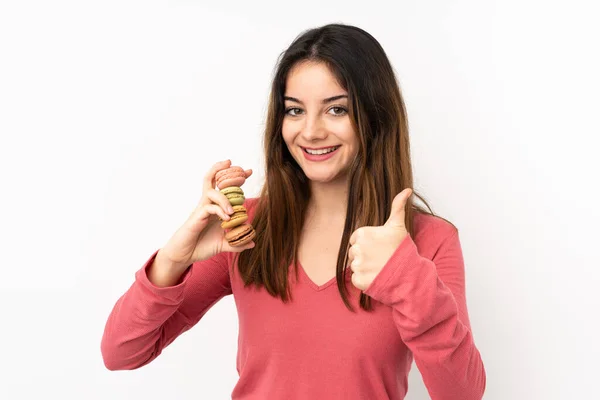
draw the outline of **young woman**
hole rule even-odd
[[[239,319],[238,382],[232,393],[232,399],[403,399],[407,391],[407,377],[414,358],[432,399],[481,399],[487,382],[484,367],[471,331],[466,302],[463,258],[457,229],[448,221],[434,215],[424,199],[417,195],[430,211],[412,203],[413,184],[406,110],[392,67],[381,45],[366,31],[349,25],[333,24],[303,32],[281,56],[273,82],[264,140],[266,180],[259,197],[245,199],[244,205],[257,234],[252,242],[234,248],[226,241],[219,219],[229,219],[229,201],[215,186],[215,173],[231,166],[230,160],[215,164],[205,176],[202,199],[192,214],[165,246],[155,252],[137,272],[134,283],[116,304],[108,320],[102,342],[102,353],[108,369],[135,369],[150,362],[179,335],[194,326],[214,304],[229,293],[234,296]]]

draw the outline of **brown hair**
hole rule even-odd
[[[294,265],[297,278],[298,270],[297,259],[300,236],[310,195],[310,186],[306,176],[289,152],[282,136],[282,127],[284,115],[284,95],[287,75],[295,64],[305,61],[320,62],[328,66],[342,87],[348,91],[349,114],[359,142],[358,154],[349,168],[348,177],[349,186],[346,218],[337,261],[336,275],[338,289],[347,308],[354,311],[348,300],[348,291],[344,277],[350,236],[357,227],[383,225],[389,216],[393,198],[405,188],[413,188],[413,194],[427,206],[428,211],[413,203],[411,196],[406,205],[406,228],[414,238],[413,216],[415,212],[435,215],[425,200],[414,191],[406,109],[393,69],[382,47],[374,37],[358,27],[341,24],[330,24],[303,32],[280,56],[272,84],[264,136],[264,145],[266,180],[254,209],[253,225],[256,231],[255,247],[236,254],[239,272],[246,286],[253,284],[264,287],[272,296],[279,296],[285,303],[292,298],[288,277],[288,266]],[[370,297],[361,292],[359,306],[365,310],[372,310]]]

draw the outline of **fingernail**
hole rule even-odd
[[[232,207],[230,205],[228,208],[229,213],[233,213],[234,211]]]

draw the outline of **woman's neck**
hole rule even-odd
[[[323,183],[315,182],[311,182],[311,197],[309,201],[307,213],[307,218],[319,221],[344,221],[346,216],[348,189],[345,179],[339,179],[335,181]]]

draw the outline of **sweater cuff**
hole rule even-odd
[[[418,255],[417,247],[409,233],[408,235],[403,239],[382,269],[369,286],[363,293],[383,303],[386,303],[385,295],[390,293],[389,282],[394,280],[392,278],[406,268],[408,263],[413,262]]]
[[[159,250],[156,250],[136,273],[135,275],[136,281],[142,285],[145,289],[153,295],[167,302],[178,303],[183,300],[183,294],[185,286],[193,271],[191,264],[182,275],[178,284],[172,286],[160,287],[153,284],[148,278],[148,268],[152,265]]]

